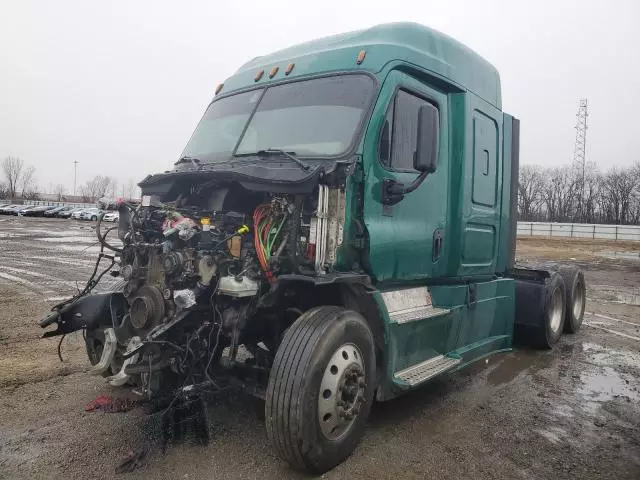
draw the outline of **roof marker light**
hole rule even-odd
[[[285,75],[289,75],[292,71],[295,66],[295,63],[290,63],[287,67],[285,71]]]
[[[271,70],[269,74],[269,78],[273,78],[277,73],[280,67],[274,66]]]
[[[359,65],[364,61],[366,55],[366,51],[365,50],[361,50],[358,54],[356,60],[356,64]]]
[[[262,77],[264,73],[264,70],[261,70],[257,72],[255,77],[254,80],[255,82],[259,81]]]
[[[222,83],[218,85],[215,90],[215,95],[217,95],[222,89],[224,85],[223,83]]]

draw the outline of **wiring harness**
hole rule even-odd
[[[272,284],[275,280],[272,269],[272,260],[277,259],[287,243],[288,235],[283,234],[283,228],[288,218],[288,213],[287,209],[276,203],[258,205],[253,214],[254,238],[254,244],[259,264],[264,272],[267,279]]]

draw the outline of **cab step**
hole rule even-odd
[[[461,358],[453,358],[442,355],[430,358],[422,362],[397,372],[394,375],[394,381],[412,387],[455,367],[461,362]]]

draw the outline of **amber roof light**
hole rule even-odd
[[[365,50],[361,50],[358,54],[356,60],[356,64],[359,65],[364,61],[366,55],[366,51]]]
[[[269,74],[269,78],[273,78],[277,73],[279,69],[280,68],[276,66],[272,68]]]
[[[222,89],[224,85],[223,83],[222,83],[218,85],[215,90],[215,95],[217,95]]]
[[[294,63],[290,63],[287,67],[285,71],[285,75],[289,75],[292,71],[294,69],[295,65]]]
[[[257,72],[255,77],[254,80],[255,82],[259,81],[262,77],[264,73],[264,70],[261,70]]]

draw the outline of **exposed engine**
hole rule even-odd
[[[58,321],[60,334],[84,327],[93,374],[105,375],[112,385],[130,384],[148,398],[175,398],[176,392],[194,387],[221,388],[231,378],[251,381],[257,390],[266,382],[270,366],[284,331],[301,312],[300,298],[286,300],[275,288],[283,275],[318,276],[330,271],[341,243],[344,218],[344,191],[320,185],[315,196],[280,195],[246,190],[236,183],[227,188],[195,187],[169,201],[158,196],[144,196],[139,206],[121,203],[118,233],[122,246],[112,245],[98,225],[98,235],[105,247],[116,252],[113,256],[100,254],[111,259],[114,273],[123,280],[123,290],[105,295],[86,295],[97,282],[92,277],[89,289],[56,310],[63,318],[76,315],[70,322]],[[81,313],[89,307],[102,310],[104,314],[98,317]],[[235,375],[223,375],[232,369]]]

